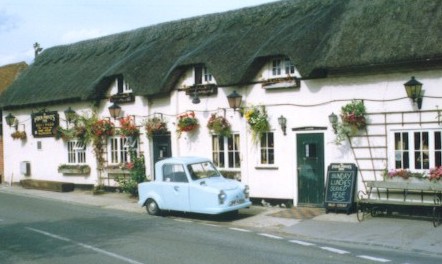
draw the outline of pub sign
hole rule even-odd
[[[32,114],[32,133],[34,137],[53,137],[53,130],[57,128],[59,125],[59,115],[57,111],[51,111],[49,112],[43,111],[35,113]]]

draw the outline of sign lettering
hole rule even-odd
[[[43,112],[33,113],[32,116],[32,133],[34,137],[52,137],[53,135],[53,130],[57,127],[59,126],[59,117],[58,112],[54,111],[50,112],[41,111]]]
[[[356,182],[357,174],[357,167],[353,164],[330,164],[328,167],[327,177],[326,192],[325,202],[326,208],[332,208],[337,209],[337,208],[349,210],[354,202],[354,194]]]

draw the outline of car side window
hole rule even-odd
[[[188,181],[183,165],[179,164],[165,164],[163,167],[163,181],[166,182],[179,182],[183,183],[188,182]]]

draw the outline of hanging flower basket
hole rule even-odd
[[[195,114],[192,110],[192,112],[186,113],[178,117],[177,130],[177,131],[179,134],[179,135],[183,132],[191,132],[195,130],[198,126],[199,125],[198,120],[195,116]]]
[[[167,125],[167,123],[162,120],[163,119],[157,117],[153,117],[153,118],[148,119],[145,125],[145,128],[147,136],[150,138],[154,135],[163,134],[168,132]]]
[[[94,123],[92,124],[91,129],[92,135],[96,137],[102,137],[113,136],[115,133],[115,127],[112,121],[105,119],[101,119],[103,120],[98,120]]]
[[[266,133],[270,131],[270,125],[268,121],[268,118],[265,106],[254,106],[249,108],[244,111],[244,115],[248,124],[249,124],[250,128],[252,131],[252,135],[253,139],[255,142],[259,141],[263,133]]]
[[[351,102],[341,107],[341,111],[340,116],[342,121],[336,124],[336,138],[335,143],[339,145],[343,141],[358,134],[360,130],[365,128],[367,124],[366,116],[366,111],[365,106],[362,100],[352,100]]]
[[[231,128],[231,126],[227,119],[221,116],[217,116],[216,114],[212,114],[207,124],[207,128],[213,133],[221,136],[230,137],[232,133]]]
[[[75,136],[75,129],[65,129],[60,126],[59,126],[55,128],[54,127],[53,133],[55,137],[55,139],[63,139],[64,141],[68,141],[73,139]]]
[[[366,120],[365,115],[366,113],[365,106],[362,100],[352,100],[352,102],[345,105],[341,108],[341,118],[343,123],[352,126],[357,130],[365,128],[366,124]]]
[[[124,137],[138,137],[140,132],[139,129],[135,124],[134,119],[130,116],[126,116],[128,117],[122,118],[119,120],[120,124],[119,134],[123,136]]]
[[[25,131],[16,131],[12,133],[11,136],[15,141],[17,139],[24,140],[28,137],[27,136]]]

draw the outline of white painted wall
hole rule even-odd
[[[407,120],[434,119],[426,113],[418,114],[427,110],[434,110],[441,105],[440,87],[442,83],[442,70],[399,73],[342,77],[331,77],[313,80],[302,80],[300,88],[290,89],[265,90],[258,84],[236,87],[219,87],[216,95],[200,96],[201,103],[196,105],[192,104],[192,98],[183,91],[173,90],[169,96],[150,98],[136,97],[135,103],[121,104],[123,116],[134,115],[142,133],[140,137],[140,150],[146,157],[147,175],[152,172],[151,155],[151,143],[145,134],[143,123],[155,113],[161,113],[167,122],[172,135],[172,152],[175,156],[194,155],[212,157],[211,135],[205,126],[212,113],[224,114],[232,125],[233,131],[240,133],[241,169],[242,181],[250,185],[252,197],[291,199],[297,204],[296,134],[310,131],[291,131],[294,128],[315,126],[327,129],[314,132],[324,133],[325,163],[324,172],[328,164],[337,162],[354,163],[354,158],[348,144],[334,145],[335,136],[327,117],[333,112],[338,115],[342,106],[354,99],[364,99],[368,112],[414,111],[416,108],[407,97],[403,84],[413,75],[422,83],[425,94],[422,110],[408,116]],[[25,141],[14,141],[9,135],[14,129],[4,125],[5,164],[5,181],[16,182],[27,177],[20,175],[20,161],[31,161],[31,178],[55,180],[86,184],[97,184],[97,179],[95,159],[90,146],[87,149],[87,159],[92,171],[89,177],[64,176],[56,172],[58,165],[67,162],[66,145],[61,139],[57,141],[53,138],[32,138],[30,112],[36,109],[23,109],[18,111],[4,111],[4,117],[10,112],[16,116],[20,122],[19,129],[25,129],[29,138]],[[251,142],[251,134],[245,119],[238,113],[229,108],[226,96],[235,90],[243,96],[243,106],[266,105],[270,123],[275,137],[275,165],[263,166],[259,164],[259,147]],[[177,116],[189,110],[194,111],[200,123],[200,128],[194,133],[183,133],[179,138],[176,132]],[[64,111],[69,105],[78,113],[87,112],[91,109],[87,103],[48,107],[48,111],[58,111],[62,120]],[[390,126],[388,133],[391,142],[391,131],[403,129],[441,129],[441,125],[429,124],[423,124],[404,127],[400,125]],[[103,100],[98,109],[98,116],[109,117],[107,108],[112,104],[107,100]],[[178,83],[176,89],[191,84],[192,72],[190,69]],[[287,118],[287,136],[283,135],[277,119],[281,114]],[[392,167],[391,155],[393,146],[389,144],[390,163],[379,166]],[[116,83],[110,87],[108,95],[116,93]],[[400,121],[400,116],[391,116],[387,122]],[[37,141],[42,142],[43,150],[37,150]],[[266,74],[264,70],[257,75],[257,80]],[[370,133],[378,133],[377,128],[370,127]],[[373,122],[383,121],[378,117],[374,117]],[[359,189],[363,185],[359,178]]]

